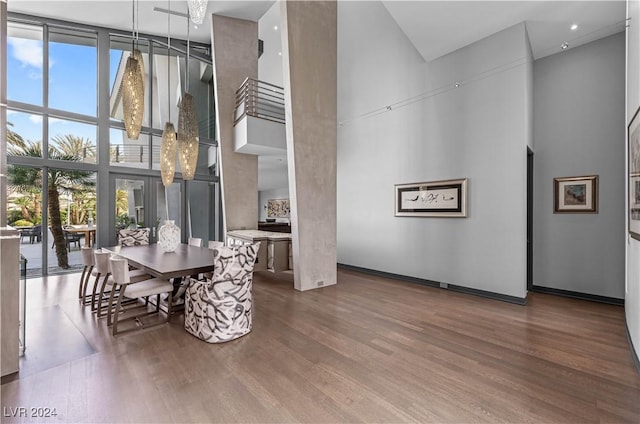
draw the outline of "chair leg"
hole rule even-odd
[[[126,287],[127,286],[123,285],[121,287],[114,313],[113,314],[113,322],[112,333],[114,336],[117,334],[118,320],[118,315],[120,312],[122,300]],[[115,282],[114,285],[115,287]]]
[[[78,293],[79,299],[82,299],[83,288],[85,277],[87,270],[88,267],[85,265],[83,268],[79,284]]]
[[[108,271],[105,275],[100,291],[100,294],[98,298],[97,313],[97,317],[101,317],[102,315],[102,306],[105,288],[110,274]],[[114,287],[112,286],[111,290],[113,291]]]
[[[87,305],[88,304],[87,297],[87,290],[92,270],[93,270],[93,265],[90,265],[87,271],[87,272],[83,287],[82,298],[83,305]]]
[[[94,283],[92,294],[91,305],[91,310],[92,312],[95,311],[96,307],[95,303],[96,297],[96,293],[98,285],[98,282],[101,274],[99,273],[97,273]]]
[[[169,323],[171,319],[172,311],[172,303],[171,294],[170,292],[168,297],[167,314],[167,318],[166,322]],[[159,306],[159,301],[158,304]]]
[[[115,282],[114,282],[109,298],[107,308],[108,306],[107,313],[107,325],[108,327],[113,325],[114,315],[113,316],[114,302],[114,295],[116,291],[116,286]]]

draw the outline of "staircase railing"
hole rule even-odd
[[[247,78],[236,92],[235,110],[234,117],[234,125],[238,123],[243,117],[248,116],[264,119],[284,124],[285,122],[284,97],[284,88],[265,82],[256,80],[251,78]]]

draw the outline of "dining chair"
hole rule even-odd
[[[138,228],[136,229],[118,229],[118,244],[122,246],[126,246],[149,245],[149,238],[150,228]]]
[[[188,242],[189,245],[192,246],[198,247],[202,247],[202,239],[200,238],[189,237]]]
[[[83,264],[83,268],[79,284],[79,292],[78,290],[79,298],[84,306],[88,304],[87,289],[88,284],[91,276],[92,275],[95,264],[95,258],[93,250],[91,247],[82,247],[81,249]]]
[[[126,259],[112,257],[109,261],[113,278],[113,289],[110,296],[110,304],[108,314],[108,321],[112,319],[112,333],[114,336],[118,334],[118,324],[123,321],[128,320],[134,320],[143,328],[147,328],[170,321],[172,302],[167,302],[167,316],[166,320],[157,322],[146,326],[140,319],[143,316],[154,314],[158,314],[160,310],[160,294],[167,293],[170,295],[173,289],[173,285],[170,281],[157,278],[152,278],[138,282],[134,282],[130,274],[128,263]],[[123,298],[131,299],[136,301],[141,298],[146,298],[156,295],[156,306],[154,311],[149,312],[145,303],[145,313],[127,316],[123,309]],[[119,289],[119,294],[113,312],[111,310],[114,297],[114,293]]]
[[[186,290],[184,324],[186,331],[198,338],[209,343],[220,343],[230,341],[248,334],[252,328],[252,283],[253,271],[259,248],[260,242],[254,244],[231,247],[224,246],[213,249],[214,265],[213,278],[202,281],[192,278]]]
[[[91,310],[96,312],[96,317],[103,317],[103,307],[110,306],[109,301],[110,296],[106,296],[105,293],[109,294],[113,289],[113,278],[110,266],[109,260],[112,254],[107,251],[103,252],[95,252],[95,266],[98,274],[94,283],[92,298],[92,306]],[[134,282],[139,282],[150,278],[152,277],[141,270],[135,270],[130,272],[130,279]],[[99,277],[102,276],[102,284],[99,283]]]

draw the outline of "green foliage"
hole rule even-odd
[[[12,226],[19,227],[23,227],[32,226],[35,224],[31,222],[23,219],[20,219],[12,223]]]

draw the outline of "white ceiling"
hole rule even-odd
[[[21,13],[128,31],[132,31],[132,0],[92,0],[88,1],[72,0],[61,1],[51,0],[8,0],[8,11]],[[187,13],[187,5],[185,0],[160,1],[154,0],[139,0],[136,7],[139,12],[139,32],[145,34],[166,36],[168,25],[166,13],[154,11],[155,7],[166,9],[170,7],[172,11]],[[215,13],[242,19],[257,21],[275,1],[257,1],[231,0],[229,1],[209,1],[207,11],[208,16]],[[206,18],[202,25],[196,26],[192,23],[190,29],[190,40],[197,41],[210,44],[210,18]],[[187,18],[175,16],[171,16],[171,33],[172,37],[187,39]]]
[[[625,24],[625,1],[607,0],[601,1],[457,1],[383,1],[384,5],[426,61],[430,61],[521,22],[526,22],[529,37],[535,59],[559,52],[561,43],[566,42],[573,47],[622,31]],[[573,24],[578,24],[578,29],[573,31],[569,28]]]
[[[535,59],[559,52],[561,43],[567,42],[572,47],[624,30],[625,0],[583,1],[542,1],[538,0],[502,1],[459,1],[455,0],[439,1],[407,1],[385,0],[383,4],[425,60],[429,61],[518,23],[526,22]],[[60,1],[8,0],[9,11],[48,17],[129,31],[132,26],[132,0],[88,1]],[[207,12],[256,21],[273,5],[274,1],[238,1],[209,1]],[[169,1],[139,0],[140,33],[167,35],[167,14],[154,11],[154,7],[168,9]],[[191,23],[191,40],[210,43],[210,28],[206,20],[204,24],[197,28]],[[186,22],[184,18],[174,16],[171,20],[171,32],[174,37],[186,39]],[[184,13],[188,10],[184,0],[174,0],[169,3],[172,9]],[[572,31],[568,28],[574,23],[579,25],[578,30]]]

